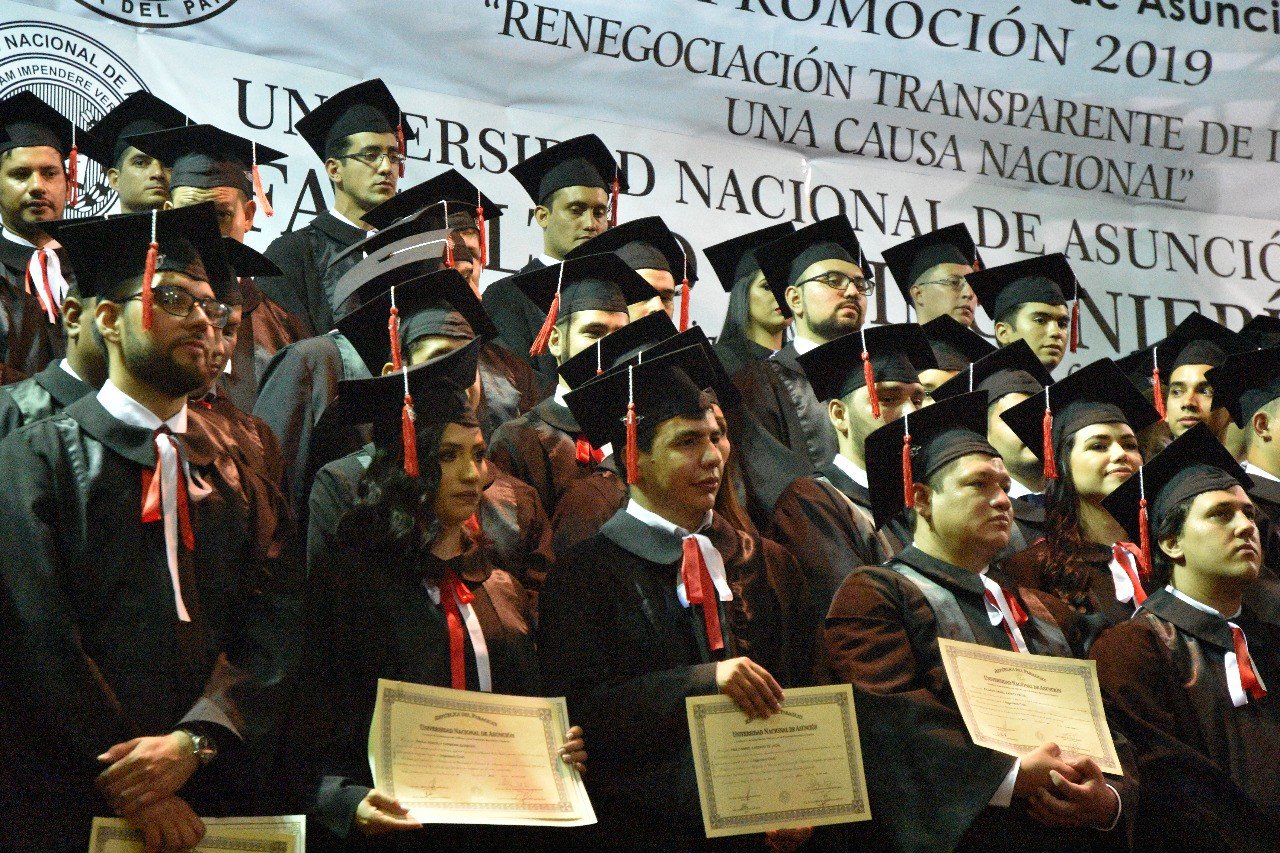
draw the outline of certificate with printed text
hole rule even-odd
[[[781,711],[766,720],[748,720],[742,710],[725,696],[688,697],[686,703],[706,836],[712,837],[860,821],[870,817],[851,685],[787,689]]]
[[[532,698],[455,690],[380,679],[369,743],[369,756],[376,787],[395,797],[419,822],[508,825],[578,826],[597,822],[579,773],[560,759],[558,752],[570,723],[564,698]]]
[[[1123,775],[1103,709],[1094,661],[1025,654],[940,638],[939,647],[948,678],[973,743],[1009,755],[1020,756],[1047,742],[1055,742],[1064,753],[1093,758],[1105,773]]]
[[[202,818],[206,828],[205,838],[192,850],[204,853],[231,851],[238,853],[304,853],[306,848],[305,833],[305,818],[299,814],[289,816],[259,817]],[[142,853],[144,846],[143,833],[121,818],[95,817],[91,829],[90,853]]]

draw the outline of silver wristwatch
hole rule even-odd
[[[201,767],[209,765],[216,757],[218,753],[217,746],[213,739],[205,735],[186,729],[181,729],[192,741],[192,752]]]

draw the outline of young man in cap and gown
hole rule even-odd
[[[183,113],[145,90],[140,90],[130,95],[90,125],[92,140],[87,137],[83,147],[90,151],[89,156],[105,166],[108,186],[118,194],[120,213],[133,213],[163,209],[169,199],[171,166],[131,144],[130,137],[185,126],[190,120]]]
[[[978,300],[965,277],[983,266],[974,241],[965,224],[956,224],[926,233],[893,246],[883,252],[884,261],[909,307],[915,311],[915,322],[924,325],[942,316],[948,316],[965,327],[972,328]]]
[[[1017,340],[1024,340],[1049,372],[1055,370],[1068,352],[1076,353],[1080,342],[1080,289],[1074,272],[1064,254],[1055,253],[974,272],[966,277],[993,323],[995,336],[1000,346],[1007,346]]]

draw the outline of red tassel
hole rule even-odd
[[[68,205],[73,208],[77,205],[79,198],[78,159],[78,147],[73,143],[70,149],[68,173],[69,195]]]
[[[679,320],[678,330],[681,332],[687,331],[689,327],[689,314],[691,294],[690,282],[686,276],[682,281],[681,290]]]
[[[1165,398],[1163,391],[1160,373],[1158,367],[1154,367],[1152,372],[1153,392],[1153,403],[1161,419],[1164,420],[1167,412]]]
[[[867,387],[870,401],[871,411],[873,418],[880,418],[881,414],[881,410],[875,383],[874,370],[868,352],[864,350],[861,355],[865,382]]]
[[[146,256],[143,276],[141,297],[142,309],[142,323],[144,330],[150,330],[153,320],[153,279],[155,275],[158,258],[159,247],[157,242],[153,240],[149,245]]]
[[[541,355],[546,352],[550,334],[555,325],[556,318],[559,312],[560,300],[560,295],[558,291],[553,299],[545,320],[529,351],[531,356]]]
[[[398,308],[393,306],[390,311],[388,326],[390,343],[391,363],[394,370],[398,371],[402,370],[403,365],[399,329],[399,315]]]
[[[1140,568],[1144,579],[1150,574],[1152,559],[1147,501],[1144,497],[1139,500],[1139,515],[1138,513],[1140,548],[1144,565]]]
[[[451,269],[455,268],[455,256],[452,241],[452,233],[447,233],[445,239],[444,262],[447,267]]]
[[[632,486],[638,482],[638,421],[634,401],[628,404],[625,420],[626,432],[625,461],[627,484]]]
[[[403,157],[407,155],[407,147],[405,134],[402,120],[397,126],[396,132],[398,153]],[[406,163],[402,160],[398,167],[398,176],[401,178],[405,177]]]
[[[615,227],[618,222],[618,207],[620,191],[620,182],[616,173],[611,183],[610,227]]]
[[[419,468],[416,443],[415,414],[411,394],[405,393],[402,411],[402,435],[404,470],[408,476],[416,478],[419,474]]]
[[[1071,314],[1070,327],[1070,351],[1073,353],[1077,352],[1080,342],[1080,322],[1079,299],[1077,298],[1073,303]]]
[[[902,461],[904,503],[907,508],[914,508],[914,481],[911,457],[911,435],[907,432],[903,438]]]
[[[274,211],[265,191],[259,168],[256,163],[252,167],[251,172],[254,191],[256,197],[259,205],[262,209],[265,216],[270,217],[274,216]]]
[[[1043,418],[1043,446],[1042,450],[1043,460],[1043,475],[1046,480],[1058,480],[1052,434],[1053,418],[1051,409],[1046,407]]]
[[[477,226],[480,255],[479,263],[483,267],[487,267],[488,263],[488,238],[486,221],[483,206],[477,204],[475,217]]]
[[[976,272],[981,271],[983,268],[982,262],[980,256],[975,251],[974,259],[972,265],[972,269]]]

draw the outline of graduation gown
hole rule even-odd
[[[492,436],[489,447],[489,458],[496,466],[535,488],[546,511],[554,514],[557,504],[572,482],[588,475],[597,468],[596,463],[578,461],[576,438],[581,434],[579,425],[568,408],[553,398],[547,398],[523,415],[499,427]]]
[[[1262,618],[1247,608],[1234,621],[1244,630],[1255,669],[1273,689],[1265,698],[1234,707],[1228,692],[1223,655],[1233,649],[1231,634],[1224,618],[1198,610],[1162,588],[1153,593],[1133,619],[1109,629],[1098,638],[1091,650],[1111,722],[1125,733],[1137,752],[1144,786],[1135,849],[1169,851],[1273,851],[1280,848],[1280,775],[1276,764],[1280,751],[1280,695],[1273,688],[1280,677],[1280,623]]]
[[[818,466],[831,460],[838,452],[835,431],[828,418],[826,405],[817,400],[810,383],[798,362],[794,342],[790,342],[769,359],[747,365],[732,378],[742,395],[742,406],[754,416],[767,432],[796,454],[808,459],[811,465]]]
[[[761,849],[760,836],[710,840],[704,837],[685,709],[685,697],[716,694],[715,661],[739,655],[749,655],[787,686],[792,669],[805,669],[805,639],[793,621],[808,595],[790,557],[774,543],[742,537],[717,515],[707,535],[723,556],[734,601],[721,603],[725,649],[710,653],[700,608],[680,606],[675,588],[682,556],[680,539],[643,523],[623,510],[615,514],[596,535],[574,547],[557,564],[540,596],[539,653],[549,694],[567,696],[571,718],[587,732],[590,770],[585,778],[600,824],[565,836],[566,845],[580,849],[665,851]]]
[[[274,240],[264,254],[284,272],[282,277],[264,277],[256,282],[263,293],[303,323],[307,335],[324,334],[334,327],[334,307],[331,303],[336,281],[361,259],[356,255],[349,256],[335,265],[332,260],[344,250],[367,237],[368,232],[342,221],[327,210],[318,215],[305,227],[282,235]]]
[[[835,681],[852,683],[861,719],[875,722],[859,726],[873,820],[850,828],[851,838],[864,849],[894,851],[939,850],[1008,851],[1086,850],[1107,835],[1115,845],[1124,842],[1122,828],[1107,834],[1046,828],[1028,818],[1018,799],[1007,809],[988,805],[1016,759],[973,744],[956,705],[939,652],[937,618],[920,588],[893,568],[864,566],[845,579],[830,607],[824,632],[825,654]],[[1009,651],[1013,646],[1001,627],[991,625],[985,611],[983,583],[978,575],[929,556],[909,545],[892,561],[909,566],[953,596],[961,616],[980,644]],[[1044,622],[1031,621],[1021,627],[1031,653],[1054,654],[1048,633],[1036,629]],[[1027,614],[1044,613],[1033,593],[1024,590],[1018,595]],[[1108,779],[1126,800],[1133,794],[1129,775],[1124,780]],[[1012,592],[1013,586],[993,569],[988,576]],[[921,783],[940,785],[937,791]]]
[[[50,363],[59,359],[65,354],[65,336],[60,322],[50,323],[34,294],[27,293],[25,279],[27,267],[34,251],[31,247],[21,245],[0,237],[0,344],[0,354],[8,371],[16,371],[27,376],[35,375]],[[64,252],[57,250],[65,275],[70,275],[70,267]]]
[[[261,292],[251,277],[241,277],[240,282],[243,299],[243,316],[236,348],[232,355],[232,370],[222,381],[232,402],[243,412],[252,412],[261,379],[271,358],[284,347],[309,336],[302,322]]]
[[[237,494],[214,461],[188,446],[187,460],[213,492],[190,505],[195,553],[179,549],[181,588],[192,622],[177,619],[161,523],[141,523],[142,471],[156,465],[152,432],[117,421],[93,396],[86,396],[55,416],[24,428],[0,442],[0,513],[8,527],[0,542],[0,721],[0,756],[8,777],[0,817],[19,850],[84,850],[92,816],[113,814],[92,783],[103,767],[95,757],[112,745],[139,735],[165,735],[185,720],[237,729],[244,743],[229,731],[218,737],[219,760],[196,773],[179,792],[200,814],[236,813],[252,806],[239,797],[246,765],[261,734],[271,728],[287,673],[287,642],[297,642],[288,625],[299,579],[267,576],[255,556],[253,527]]]
[[[624,481],[610,466],[614,457],[610,456],[594,471],[571,482],[557,505],[551,519],[553,553],[560,555],[575,545],[597,534],[606,522],[627,503],[627,488]]]
[[[51,363],[36,375],[0,389],[0,439],[26,424],[57,413],[92,391],[91,386],[62,369],[59,360]]]
[[[545,319],[545,312],[538,308],[508,277],[494,282],[485,288],[481,302],[499,330],[498,342],[535,371],[543,397],[551,394],[559,380],[555,359],[549,352],[535,357],[530,355],[529,351]],[[526,273],[546,266],[540,258],[534,256],[518,273]]]
[[[309,640],[294,734],[301,766],[297,775],[304,808],[312,819],[308,850],[350,849],[339,841],[349,835],[357,850],[519,850],[518,840],[532,832],[528,827],[471,827],[431,825],[418,832],[390,834],[359,845],[362,836],[351,826],[357,805],[373,784],[368,758],[368,734],[373,715],[379,678],[444,687],[451,686],[448,630],[444,610],[433,602],[422,580],[427,574],[438,577],[448,563],[476,596],[472,604],[485,638],[494,693],[543,696],[534,647],[530,598],[516,579],[487,563],[480,548],[474,546],[450,562],[427,556],[431,567],[412,567],[400,561],[372,560],[363,552],[347,549],[312,577],[308,611]],[[464,632],[467,689],[479,690],[473,646],[468,632]]]
[[[748,365],[758,361],[763,361],[769,359],[775,351],[746,338],[730,340],[718,340],[713,346],[713,350],[722,363],[728,376],[732,377]]]

